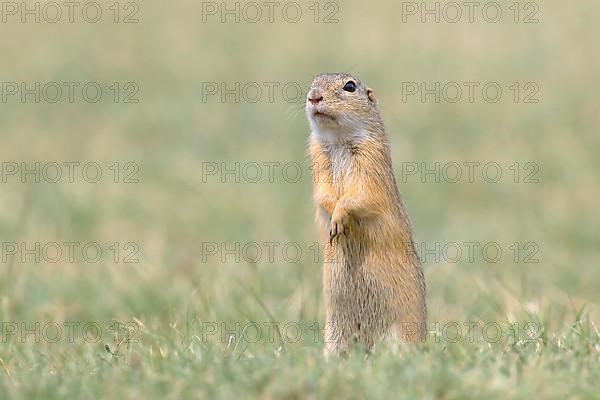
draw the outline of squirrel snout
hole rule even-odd
[[[310,103],[314,105],[315,105],[322,101],[323,97],[321,93],[318,89],[313,89],[310,90],[310,91],[307,98]]]

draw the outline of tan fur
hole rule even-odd
[[[390,149],[374,93],[357,79],[347,74],[323,74],[316,77],[308,94],[306,110],[312,130],[309,143],[309,152],[314,170],[314,188],[313,195],[317,208],[317,221],[326,243],[323,282],[326,312],[325,339],[325,354],[344,354],[352,340],[359,340],[371,351],[376,342],[382,340],[396,344],[419,341],[424,338],[426,314],[425,282],[420,262],[414,247],[411,224],[397,187],[392,168]],[[356,82],[356,91],[351,93],[342,89],[348,81]]]

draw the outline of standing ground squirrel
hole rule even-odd
[[[309,151],[314,171],[314,186],[313,195],[317,208],[317,220],[321,231],[327,239],[323,279],[326,312],[325,337],[325,354],[344,354],[352,340],[360,341],[370,352],[378,340],[395,343],[423,341],[425,331],[426,309],[424,275],[415,249],[410,221],[398,190],[392,168],[390,147],[379,111],[378,103],[373,91],[351,75],[339,73],[327,73],[316,76],[307,95],[306,110],[311,129]]]

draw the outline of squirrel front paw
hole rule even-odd
[[[329,244],[332,245],[335,238],[341,235],[346,233],[347,228],[349,220],[349,215],[345,212],[341,212],[336,209],[333,214],[331,218],[331,225],[329,235]]]

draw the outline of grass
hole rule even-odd
[[[458,398],[471,397],[502,398],[593,398],[597,395],[598,369],[598,333],[590,321],[580,314],[581,319],[569,324],[560,332],[540,332],[526,337],[510,336],[498,341],[487,340],[475,334],[473,340],[449,341],[434,335],[420,349],[408,348],[400,355],[382,351],[366,359],[362,351],[358,350],[345,359],[323,362],[320,343],[308,341],[302,345],[288,343],[282,348],[268,340],[238,341],[225,345],[218,340],[203,340],[193,328],[189,331],[173,322],[170,328],[142,325],[129,344],[125,341],[106,350],[102,345],[61,345],[61,352],[55,352],[55,345],[11,346],[4,351],[3,366],[8,376],[3,382],[5,393],[12,394],[19,393],[26,397],[62,398],[66,397],[93,398],[99,394],[110,396],[179,398],[184,397],[236,397],[249,395],[268,398],[311,398],[315,397],[382,398],[392,393],[411,398]]]
[[[388,1],[376,6],[354,1],[339,3],[338,24],[316,24],[308,17],[297,23],[201,23],[201,2],[179,1],[172,4],[140,4],[139,24],[89,23],[3,23],[0,37],[2,82],[99,82],[106,94],[98,103],[10,101],[0,104],[0,160],[5,173],[8,163],[98,163],[104,175],[98,183],[89,183],[79,175],[53,183],[10,176],[0,184],[0,238],[3,245],[0,266],[0,392],[3,398],[240,398],[598,398],[600,347],[597,199],[600,195],[597,155],[600,148],[597,100],[600,59],[596,47],[598,12],[590,0],[573,5],[557,1],[540,3],[539,24],[490,23],[401,23],[398,3]],[[434,253],[422,252],[428,288],[429,340],[418,348],[406,346],[397,355],[380,346],[368,359],[359,348],[346,359],[325,361],[322,356],[321,252],[313,221],[310,169],[305,154],[308,126],[299,103],[287,102],[278,91],[273,101],[221,101],[218,95],[202,100],[203,83],[295,83],[306,88],[315,73],[343,70],[355,73],[376,90],[392,147],[396,175],[415,228],[416,241]],[[505,91],[499,103],[402,100],[402,82],[498,82]],[[436,163],[498,163],[504,175],[496,184],[480,177],[455,183],[403,174],[408,164],[431,168]],[[24,243],[31,250],[37,244],[59,243],[64,255],[56,262],[11,252],[7,245]],[[538,104],[514,103],[509,85],[534,81],[539,87]],[[114,103],[109,85],[136,82],[139,103]],[[103,251],[95,263],[80,253],[84,243],[97,243]],[[203,175],[208,165],[231,170],[239,163],[239,176]],[[490,242],[502,248],[502,257],[494,262],[480,250]],[[137,164],[136,183],[124,183],[127,161]],[[537,165],[536,183],[524,183],[527,162]],[[456,261],[440,250],[453,242],[463,253]],[[66,242],[80,242],[73,261],[68,260]],[[250,174],[249,163],[257,163],[263,175],[254,183]],[[470,241],[479,244],[471,260],[467,255]],[[119,162],[119,183],[114,183],[114,162]],[[272,181],[264,163],[275,163]],[[294,180],[294,166],[300,166],[301,176]],[[514,164],[521,175],[514,183]],[[478,324],[470,336],[468,324]],[[136,263],[124,262],[133,253]]]

